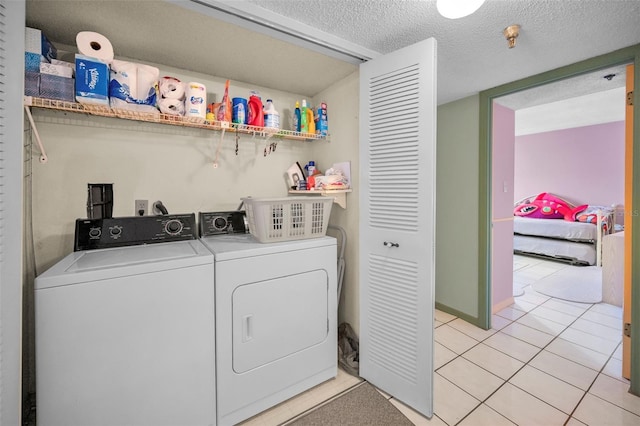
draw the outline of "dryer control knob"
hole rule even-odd
[[[96,239],[101,237],[102,232],[101,228],[97,227],[94,227],[89,230],[89,237],[92,239]]]
[[[220,217],[216,217],[213,222],[213,225],[216,230],[223,230],[227,227],[228,223],[226,218],[219,216]]]
[[[183,227],[182,223],[178,220],[175,219],[168,221],[165,226],[165,230],[168,234],[172,235],[176,235],[180,233],[182,231]]]
[[[120,237],[122,233],[122,227],[120,226],[114,226],[110,228],[109,229],[109,230],[111,237],[116,238],[116,239]]]

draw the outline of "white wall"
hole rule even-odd
[[[335,203],[332,209],[330,223],[342,227],[347,232],[347,241],[345,257],[346,262],[345,275],[339,309],[339,322],[349,322],[358,334],[359,332],[359,276],[358,272],[359,246],[358,220],[359,216],[359,165],[357,160],[359,155],[358,147],[359,143],[359,73],[355,72],[314,97],[315,106],[324,100],[328,106],[329,130],[331,136],[328,142],[313,142],[312,157],[323,172],[335,162],[351,161],[351,175],[353,192],[347,195],[347,208],[343,209]]]

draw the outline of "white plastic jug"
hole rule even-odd
[[[271,99],[267,99],[266,104],[264,110],[264,127],[280,129],[280,116],[275,107]]]

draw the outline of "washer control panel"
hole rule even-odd
[[[77,219],[75,229],[74,251],[76,251],[135,245],[197,239],[197,231],[194,212],[189,214],[177,214],[157,216],[151,216],[91,219]]]
[[[199,212],[199,220],[200,236],[202,237],[215,235],[241,233],[245,233],[249,232],[245,211],[229,211],[225,212]]]

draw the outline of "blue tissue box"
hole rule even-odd
[[[47,61],[57,58],[57,50],[40,29],[26,27],[25,30],[25,52],[34,53],[45,57]]]
[[[34,72],[40,72],[40,63],[47,60],[41,55],[36,53],[29,52],[25,52],[25,71]]]
[[[60,100],[71,102],[74,102],[74,82],[73,78],[65,77],[43,73],[40,76],[40,97],[42,98]]]
[[[40,97],[40,72],[35,72],[25,71],[24,88],[24,95],[29,96]]]
[[[108,93],[110,76],[108,64],[98,59],[76,54],[75,59],[75,71],[76,75],[75,86],[75,96],[77,101],[81,103],[100,104],[109,106],[109,98]]]

